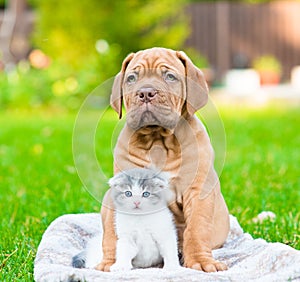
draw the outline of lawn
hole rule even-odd
[[[1,206],[0,215],[1,221],[0,238],[0,281],[33,281],[33,262],[37,248],[43,233],[52,220],[63,214],[71,213],[98,212],[101,205],[84,188],[77,174],[72,155],[72,135],[77,113],[54,112],[49,110],[41,111],[12,111],[0,112],[0,198]],[[299,108],[285,108],[278,106],[261,107],[257,109],[241,107],[230,107],[220,106],[219,110],[225,127],[227,143],[226,160],[221,176],[222,190],[231,213],[236,216],[244,229],[255,237],[261,237],[269,241],[278,241],[300,249],[300,210],[300,157]],[[96,136],[97,150],[96,154],[104,174],[109,178],[112,174],[112,132],[116,129],[117,118],[115,113],[108,111],[101,119]],[[273,211],[277,216],[275,220],[255,224],[252,219],[263,210]],[[94,188],[102,191],[108,187],[103,179]],[[95,111],[91,118],[98,117],[99,113]]]

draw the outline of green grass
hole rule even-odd
[[[0,281],[33,281],[33,262],[37,248],[43,233],[52,220],[63,214],[69,213],[98,212],[100,205],[83,187],[75,169],[72,153],[72,136],[76,115],[71,113],[45,111],[23,112],[14,111],[0,112],[0,201],[1,205],[0,216],[1,220],[0,239]],[[300,250],[299,224],[300,218],[299,206],[300,200],[300,157],[299,108],[284,108],[270,107],[257,109],[220,107],[220,111],[225,127],[227,139],[227,150],[225,166],[221,176],[222,190],[231,213],[236,216],[244,229],[255,237],[262,237],[269,241],[280,241]],[[97,132],[97,156],[103,171],[107,177],[112,176],[112,152],[111,138],[117,119],[114,113],[108,111],[103,118]],[[273,222],[267,221],[261,224],[252,222],[252,218],[264,210],[272,210],[277,216]],[[99,189],[106,189],[106,183],[99,183]],[[98,116],[97,112],[91,115]]]
[[[255,237],[262,237],[269,241],[280,241],[300,250],[300,213],[299,209],[300,201],[300,159],[299,108],[282,108],[277,105],[268,108],[252,109],[238,109],[234,108],[223,110],[222,114],[227,134],[227,156],[225,166],[221,176],[222,190],[229,207],[231,213],[237,216],[243,228]],[[252,219],[259,213],[266,210],[274,212],[277,216],[274,222],[269,221],[262,224],[254,223]]]

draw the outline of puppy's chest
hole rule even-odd
[[[175,138],[151,138],[150,139],[148,135],[146,139],[140,138],[138,143],[131,143],[133,147],[129,147],[129,155],[138,155],[143,162],[147,163],[147,165],[154,166],[163,170],[168,171],[173,173],[177,171],[181,165],[181,153],[180,146]]]
[[[127,125],[120,134],[114,153],[114,158],[115,170],[118,171],[125,170],[134,167],[145,167],[154,166],[164,171],[171,172],[172,174],[176,173],[181,166],[183,158],[182,157],[181,146],[174,134],[170,134],[156,130],[151,130],[146,134],[132,131]]]

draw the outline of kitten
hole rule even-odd
[[[145,267],[157,266],[163,262],[166,269],[174,269],[179,267],[179,263],[177,245],[176,229],[174,224],[172,215],[167,206],[169,200],[171,196],[168,181],[167,175],[151,169],[146,169],[136,168],[118,174],[109,181],[111,189],[111,194],[115,207],[115,225],[117,237],[116,263],[111,266],[111,271],[129,270],[134,267],[144,268]]]
[[[165,269],[176,269],[180,267],[178,256],[176,227],[175,226],[172,215],[167,206],[172,195],[170,190],[167,175],[152,169],[146,169],[136,168],[119,173],[109,180],[109,184],[111,188],[111,195],[115,208],[115,227],[117,236],[116,259],[115,264],[111,266],[110,271],[122,271],[129,270],[133,268],[143,268],[157,266],[163,263]],[[94,250],[99,248],[99,240],[97,244],[93,246],[89,243],[85,254],[81,253],[73,258],[73,266],[82,267],[85,261],[91,265],[95,265],[100,262],[99,255],[92,254]],[[93,257],[98,259],[97,263],[91,263]]]

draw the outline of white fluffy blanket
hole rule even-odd
[[[170,272],[159,269],[152,268],[148,269],[139,269],[121,273],[106,273],[90,269],[78,269],[72,268],[71,263],[72,257],[84,248],[89,238],[102,231],[100,216],[99,214],[72,214],[59,217],[50,225],[44,234],[38,249],[34,265],[34,277],[37,282],[43,281],[47,282],[58,281],[90,281],[94,282],[107,281],[171,281],[175,282],[190,281],[273,281],[300,281],[300,252],[290,247],[280,243],[268,243],[261,239],[254,240],[249,234],[245,234],[235,218],[231,216],[231,230],[227,240],[223,248],[213,251],[213,256],[217,259],[226,263],[229,267],[228,271],[213,273],[206,273],[199,271],[184,268],[174,272]]]

